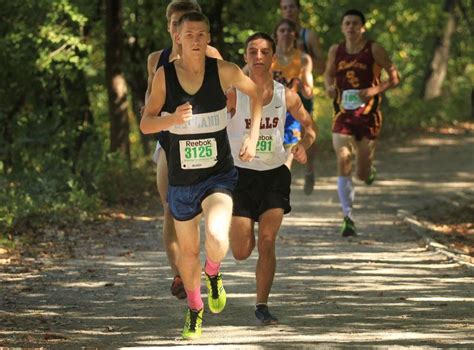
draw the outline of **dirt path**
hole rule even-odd
[[[397,216],[398,209],[414,211],[439,196],[472,189],[474,185],[474,135],[430,135],[390,148],[381,144],[377,157],[378,181],[370,187],[357,183],[355,215],[360,237],[344,240],[338,232],[341,219],[335,184],[333,159],[318,163],[317,190],[310,196],[303,195],[301,177],[295,176],[292,192],[293,212],[286,217],[277,245],[278,269],[270,300],[272,309],[282,323],[273,327],[256,327],[253,314],[255,253],[245,262],[237,263],[229,256],[222,265],[229,304],[220,316],[205,312],[203,338],[193,343],[219,348],[337,348],[401,346],[408,347],[474,347],[474,272],[436,252],[426,250],[420,240]],[[64,348],[105,348],[169,346],[191,344],[179,339],[185,306],[169,294],[170,277],[163,248],[155,227],[161,223],[154,216],[141,216],[127,216],[96,224],[97,238],[92,240],[77,227],[64,230],[64,241],[70,239],[69,230],[81,239],[69,242],[71,258],[57,260],[33,259],[3,265],[0,271],[0,346]]]

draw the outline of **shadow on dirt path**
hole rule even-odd
[[[1,271],[0,346],[63,348],[88,348],[155,347],[193,344],[219,348],[320,348],[405,346],[416,347],[474,347],[474,272],[439,254],[426,250],[421,241],[397,216],[398,209],[412,211],[429,203],[436,196],[470,190],[474,187],[474,136],[429,134],[397,146],[381,144],[377,156],[378,180],[370,188],[357,181],[355,215],[360,237],[345,239],[338,234],[341,219],[336,190],[334,159],[323,160],[318,163],[318,177],[314,193],[309,197],[302,193],[301,169],[296,169],[292,190],[292,211],[285,219],[277,244],[278,268],[269,304],[282,323],[277,326],[256,328],[253,311],[255,285],[254,281],[255,253],[246,261],[237,263],[229,254],[222,267],[228,298],[226,309],[218,316],[205,311],[203,337],[191,343],[179,340],[186,303],[174,299],[169,292],[170,274],[158,229],[161,218],[151,215],[121,217],[96,226],[97,238],[92,239],[78,232],[72,248],[73,257],[59,260],[35,259],[28,266],[11,264],[3,265]]]

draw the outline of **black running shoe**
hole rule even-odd
[[[344,218],[343,223],[341,229],[341,233],[343,237],[356,236],[356,228],[354,222],[347,216],[345,217]]]
[[[265,304],[258,304],[260,305],[256,305],[255,313],[256,317],[262,326],[263,325],[271,325],[278,324],[279,322],[277,318],[270,313],[267,305]]]

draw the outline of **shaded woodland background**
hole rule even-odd
[[[12,1],[0,0],[0,243],[6,244],[22,227],[38,220],[53,220],[58,217],[82,219],[93,216],[104,207],[120,204],[138,205],[149,196],[156,196],[150,152],[154,149],[153,137],[145,137],[138,130],[139,114],[146,88],[146,60],[149,53],[170,45],[166,24],[165,11],[168,1],[142,0],[35,0]],[[347,8],[358,8],[366,14],[369,37],[381,43],[390,53],[401,74],[402,84],[386,94],[384,101],[384,135],[399,135],[433,126],[448,125],[474,119],[472,109],[474,73],[473,56],[474,0],[373,0],[369,2],[360,0],[318,1],[301,0],[303,23],[318,32],[325,54],[332,43],[341,41],[340,16]],[[243,41],[255,31],[271,32],[279,17],[278,0],[199,0],[201,6],[212,22],[212,44],[218,48],[225,59],[242,64]],[[325,96],[321,77],[317,77],[315,91],[316,114],[321,131],[319,143],[323,145],[330,140],[331,102]]]

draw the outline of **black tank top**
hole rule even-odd
[[[169,184],[175,186],[187,186],[201,182],[214,175],[230,171],[234,165],[226,129],[227,124],[226,97],[221,86],[218,72],[217,59],[205,57],[205,70],[203,82],[196,94],[190,95],[180,86],[174,63],[164,66],[166,86],[166,97],[162,112],[173,113],[179,105],[189,102],[193,108],[193,119],[186,124],[173,126],[170,130],[169,138],[170,146],[168,157]]]
[[[155,69],[155,73],[161,66],[163,66],[170,63],[169,60],[172,49],[173,48],[165,48],[167,49],[163,49],[161,53]]]

